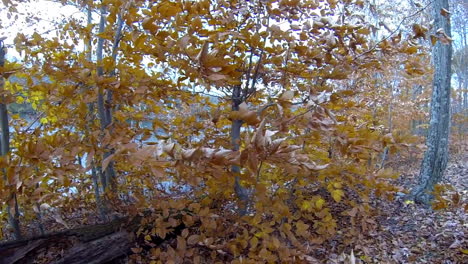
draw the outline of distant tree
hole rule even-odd
[[[432,36],[433,42],[437,41],[433,48],[434,73],[433,82],[433,87],[430,111],[430,124],[429,131],[426,142],[428,148],[424,156],[421,167],[418,184],[412,190],[410,196],[417,202],[425,204],[429,203],[432,197],[431,193],[435,186],[442,178],[447,165],[448,157],[448,145],[450,126],[450,102],[451,80],[451,65],[452,49],[450,37],[451,33],[448,9],[449,9],[448,0],[436,0],[433,4],[435,36]]]

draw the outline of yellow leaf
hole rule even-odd
[[[48,119],[44,117],[40,119],[40,123],[45,124],[49,123],[48,122]]]
[[[322,209],[323,206],[325,202],[325,200],[321,198],[319,198],[315,203],[316,208],[318,209]]]
[[[259,241],[257,237],[255,236],[251,238],[250,243],[250,244],[252,248],[256,248],[257,246]]]
[[[151,236],[149,235],[147,235],[143,238],[147,241],[151,241]]]
[[[357,29],[357,33],[367,35],[371,34],[370,33],[370,32],[369,28],[362,28],[358,30]]]
[[[407,54],[412,54],[417,53],[418,49],[418,46],[411,46],[413,47],[408,47],[404,52]]]
[[[310,210],[308,209],[312,208],[312,202],[310,201],[303,201],[301,205],[301,209],[305,211]]]
[[[340,182],[337,182],[333,183],[333,186],[338,189],[339,189],[343,186],[342,185]]]
[[[176,3],[168,2],[163,2],[159,8],[158,8],[161,15],[162,16],[166,18],[169,18],[174,16],[178,14],[181,10],[181,8]]]
[[[141,35],[134,41],[134,45],[135,47],[140,49],[144,48],[145,44],[144,46],[147,36],[143,34]]]
[[[156,30],[159,28],[153,23],[154,21],[154,19],[148,17],[143,20],[142,25],[144,29],[149,31],[153,33],[157,31]]]
[[[331,192],[331,194],[333,198],[336,202],[340,202],[343,196],[344,196],[344,192],[340,189],[336,189]]]
[[[460,250],[463,254],[468,255],[468,249],[460,249]]]
[[[16,99],[16,103],[19,104],[25,103],[24,102],[24,98],[22,96],[18,96]]]
[[[254,234],[254,236],[260,238],[264,236],[265,235],[264,232],[258,232]]]

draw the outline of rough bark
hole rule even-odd
[[[134,241],[134,232],[137,228],[141,218],[136,218],[129,223],[126,218],[120,218],[108,223],[82,227],[55,233],[43,235],[31,239],[6,242],[0,244],[0,264],[27,263],[32,263],[40,257],[41,253],[55,247],[58,254],[60,251],[56,249],[59,248],[64,251],[56,256],[52,256],[53,261],[50,263],[65,263],[69,264],[78,263],[105,263],[120,257],[128,252]],[[51,249],[51,254],[55,253]]]
[[[393,132],[393,110],[394,94],[393,87],[394,89],[394,84],[391,84],[389,88],[391,100],[390,101],[388,109],[388,132],[391,133]],[[387,145],[383,150],[381,163],[379,168],[382,169],[383,169],[388,158],[389,154],[389,148]]]
[[[1,129],[0,146],[0,154],[2,157],[8,154],[10,149],[9,134],[9,126],[7,106],[3,94],[0,99],[0,125]],[[13,192],[10,198],[7,206],[8,214],[8,221],[14,232],[15,239],[21,239],[22,236],[19,224],[19,211],[16,193]],[[4,46],[3,41],[0,40],[0,67],[4,67],[6,50]],[[4,91],[4,79],[3,75],[0,75],[0,91]],[[2,170],[4,180],[7,181],[7,175],[6,170],[4,167]]]
[[[104,92],[102,88],[98,86],[98,93],[97,102],[98,114],[100,121],[101,129],[103,132],[110,123],[106,117],[106,106],[104,96]],[[99,37],[97,47],[96,54],[98,67],[97,68],[97,76],[104,76],[104,71],[102,65],[103,58],[104,40],[103,38]],[[108,166],[104,172],[101,172],[101,185],[104,192],[107,188],[109,183],[107,180],[109,178],[108,174],[109,174],[113,167],[112,161]],[[104,5],[102,5],[100,11],[99,33],[103,33],[105,28],[106,13],[106,9]],[[103,160],[104,160],[111,155],[107,150],[103,156]]]
[[[239,205],[239,214],[244,216],[247,212],[248,203],[249,199],[248,190],[240,184],[240,176],[241,171],[240,166],[236,165],[232,165],[232,171],[235,175],[234,190],[240,202]],[[231,135],[231,139],[232,149],[236,151],[240,150],[240,139],[241,129],[243,122],[242,120],[232,120]],[[239,111],[239,106],[243,101],[241,98],[241,86],[239,85],[234,87],[232,95],[232,111]]]
[[[101,130],[103,131],[111,125],[112,121],[112,91],[107,90],[107,97],[104,96],[104,91],[100,88],[98,88],[98,98],[97,102],[98,108],[98,113],[101,125]],[[102,173],[101,183],[104,190],[110,187],[115,190],[115,173],[113,161],[111,161]],[[123,24],[123,19],[119,13],[117,24],[112,50],[112,57],[115,62],[116,59],[118,46],[121,39]],[[104,76],[104,71],[102,66],[104,39],[100,37],[98,38],[97,55],[97,64],[98,62],[97,73],[98,76]],[[104,32],[106,16],[106,8],[103,4],[100,10],[101,14],[99,26],[99,33]],[[104,160],[113,154],[113,150],[106,150],[103,156],[103,160]],[[110,74],[111,76],[115,75],[115,69],[113,69]]]
[[[131,249],[135,244],[139,244],[145,247],[147,241],[143,237],[138,237],[134,234],[142,225],[142,219],[155,213],[150,211],[146,211],[134,217],[123,217],[104,224],[98,224],[76,228],[34,237],[27,239],[0,243],[0,264],[44,263],[44,262],[57,264],[120,263],[124,260],[128,254],[132,254]],[[164,238],[153,236],[150,242],[157,246],[177,238],[186,227],[184,223],[180,223],[179,225],[174,227],[172,231],[166,234]],[[144,228],[148,229],[153,228],[152,223],[146,223]],[[181,219],[184,214],[180,214],[173,216],[177,219]],[[192,213],[186,209],[185,213]],[[48,256],[44,261],[44,254]]]
[[[107,210],[106,205],[101,197],[99,186],[99,182],[98,175],[96,171],[96,166],[94,158],[92,158],[91,167],[91,173],[96,203],[100,218],[103,222],[108,220],[107,214]],[[88,105],[88,112],[90,117],[88,121],[87,127],[85,133],[89,133],[95,118],[94,113],[95,102],[89,102]],[[92,60],[92,38],[90,37],[87,42],[86,47],[86,57],[89,62],[93,61]],[[88,26],[92,24],[92,7],[88,5],[87,12],[87,22]]]
[[[428,148],[424,156],[422,163],[418,182],[411,192],[410,196],[417,202],[425,204],[429,204],[432,197],[431,193],[435,184],[441,180],[448,161],[448,146],[450,123],[450,106],[451,74],[451,61],[452,49],[451,45],[444,44],[439,41],[433,48],[433,57],[435,70],[434,74],[430,113],[430,123],[429,132],[426,140],[426,144]],[[441,8],[449,9],[448,0],[437,0],[433,2],[434,21],[435,19],[434,27],[436,30],[442,28],[447,35],[451,37],[450,24],[449,19],[441,15]]]

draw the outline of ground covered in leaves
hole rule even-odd
[[[443,195],[441,203],[446,203],[447,208],[436,210],[426,208],[404,200],[404,197],[398,197],[394,202],[378,203],[382,214],[376,224],[376,230],[367,235],[363,235],[354,248],[347,247],[341,254],[332,248],[327,261],[325,255],[320,262],[331,263],[350,263],[350,254],[352,249],[354,257],[356,263],[468,263],[468,213],[467,209],[468,187],[468,156],[453,158],[446,171],[444,184],[448,186]],[[407,189],[414,185],[418,174],[418,166],[413,166],[407,172],[398,179],[398,184]]]
[[[440,209],[426,208],[406,200],[402,193],[398,193],[393,201],[377,199],[372,201],[374,208],[378,208],[375,217],[362,220],[367,222],[368,232],[355,232],[354,237],[348,236],[352,233],[353,226],[339,226],[337,235],[321,244],[313,243],[309,241],[299,241],[310,251],[301,258],[297,259],[298,263],[447,263],[468,263],[468,154],[463,156],[454,157],[448,166],[446,173],[445,181],[439,189],[440,193],[435,201]],[[172,247],[176,248],[180,242],[176,235],[163,241],[163,243],[150,249],[143,239],[133,249],[134,254],[119,260],[120,263],[156,263],[154,259],[148,258],[156,248],[164,250]],[[235,257],[225,250],[198,243],[193,245],[201,255],[193,257],[202,263],[211,263],[212,253],[216,252],[216,259],[224,258],[226,262],[239,261],[239,257]],[[64,217],[63,222],[68,224],[70,228],[85,224],[92,224],[97,221],[90,212],[75,210],[73,214]],[[399,177],[395,183],[403,191],[409,189],[416,183],[419,165],[415,163],[407,167],[407,172]],[[62,229],[53,214],[45,219],[46,230],[52,230]],[[60,247],[52,248],[47,249],[61,251]],[[53,251],[47,254],[53,257]],[[34,223],[29,226],[34,229]]]
[[[390,201],[377,199],[372,202],[374,207],[379,209],[375,217],[364,220],[368,222],[368,232],[356,233],[354,237],[348,237],[353,227],[340,226],[335,237],[319,245],[309,241],[300,241],[310,252],[297,260],[297,263],[436,263],[455,264],[468,263],[468,155],[454,157],[447,168],[445,180],[438,189],[440,193],[435,201],[441,209],[436,210],[422,206],[406,200],[402,193],[397,194],[394,200]],[[409,190],[416,183],[419,170],[418,162],[409,165],[405,173],[398,178],[395,183],[402,191]],[[207,254],[202,258],[210,259],[210,251],[215,251],[219,255],[224,256],[227,263],[235,260],[239,263],[239,258],[234,257],[224,250],[206,247],[208,248],[198,250]],[[176,239],[168,244],[177,245]],[[199,244],[202,248],[207,246]],[[142,254],[139,252],[133,256]]]

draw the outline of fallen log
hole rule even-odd
[[[134,234],[141,218],[137,217],[129,222],[127,218],[122,218],[116,219],[108,223],[81,227],[22,240],[0,243],[0,264],[44,263],[42,262],[53,263],[73,264],[86,263],[108,263],[128,253],[135,239]]]
[[[147,246],[134,235],[141,226],[143,217],[151,215],[149,211],[131,218],[125,217],[119,218],[107,223],[87,226],[62,231],[38,236],[32,238],[14,241],[0,243],[0,264],[52,263],[57,264],[78,264],[121,263],[127,254],[131,254],[131,247],[137,243],[147,248]],[[157,236],[152,237],[151,247],[158,246],[165,242],[176,238],[186,227],[182,221],[162,238]],[[187,210],[173,217],[180,219],[183,214],[192,213]],[[149,222],[142,225],[145,226],[151,225]]]

